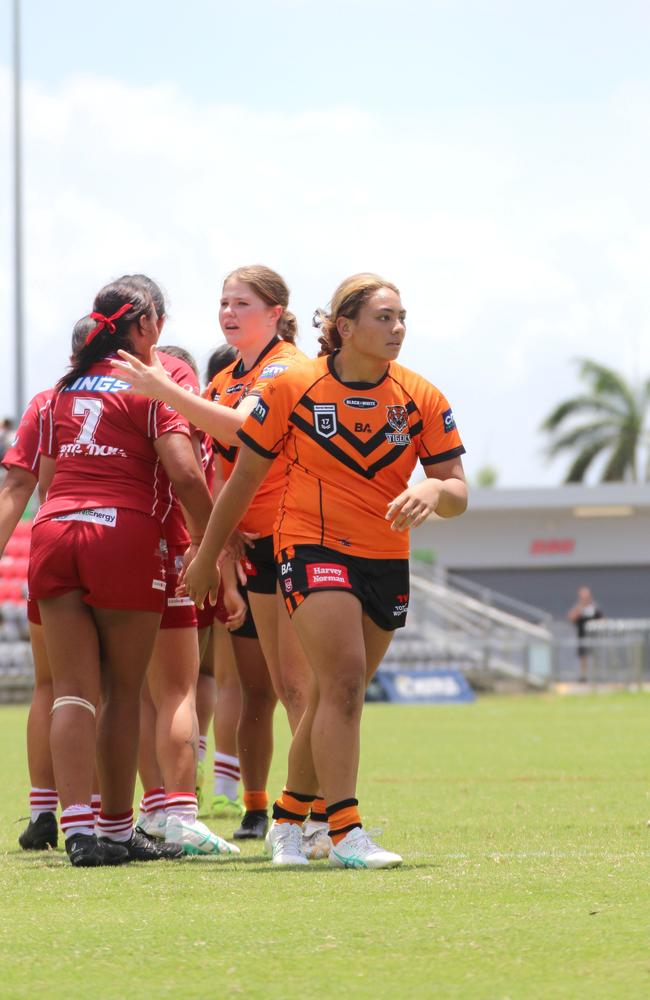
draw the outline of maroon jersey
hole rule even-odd
[[[54,392],[53,388],[39,393],[31,399],[22,417],[12,444],[3,457],[1,464],[8,468],[17,467],[32,473],[38,479],[39,471],[41,446],[45,416]]]
[[[186,527],[182,509],[166,475],[162,472],[161,479],[161,494],[166,505],[167,513],[164,518],[164,533],[168,546],[187,546],[191,541]],[[186,390],[199,395],[200,387],[194,371],[183,360],[166,354],[162,348],[158,353],[158,357],[172,380]]]
[[[38,514],[37,522],[70,512],[103,507],[129,508],[155,517],[162,523],[170,511],[169,483],[154,448],[154,442],[165,433],[175,432],[190,436],[190,428],[186,419],[161,402],[127,394],[130,384],[114,374],[109,357],[93,365],[64,390],[56,392],[46,413],[41,453],[56,460],[55,474],[45,501]]]

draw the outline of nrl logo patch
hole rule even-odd
[[[314,404],[314,427],[317,433],[325,438],[330,438],[337,433],[337,415],[336,404]]]

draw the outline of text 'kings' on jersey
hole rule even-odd
[[[44,520],[71,511],[109,506],[133,509],[155,517],[162,523],[169,512],[171,504],[168,481],[154,447],[154,442],[165,433],[191,434],[188,421],[167,405],[141,396],[126,394],[130,384],[114,374],[109,357],[93,365],[64,390],[56,392],[46,413],[41,453],[56,460],[55,474],[37,519]]]
[[[275,337],[271,340],[249,370],[245,372],[242,360],[238,359],[215,376],[209,387],[209,398],[222,405],[235,408],[248,396],[261,396],[268,385],[277,377],[296,364],[307,360],[305,355],[295,345]],[[265,536],[272,533],[286,479],[286,462],[279,460],[270,469],[239,526],[240,530]],[[223,478],[227,480],[231,475],[239,450],[236,445],[228,446],[215,439],[214,445],[221,462]]]
[[[297,365],[270,384],[239,432],[242,442],[268,459],[281,454],[288,461],[288,478],[276,525],[276,551],[297,544],[313,543],[367,558],[406,558],[409,552],[408,532],[394,532],[385,518],[388,504],[406,488],[417,459],[425,467],[456,458],[465,452],[448,402],[439,390],[415,373],[391,361],[384,377],[376,384],[342,382],[334,369],[334,355]]]

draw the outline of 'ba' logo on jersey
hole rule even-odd
[[[314,404],[314,428],[319,435],[329,439],[337,433],[337,415],[336,404]]]

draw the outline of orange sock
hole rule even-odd
[[[280,796],[275,802],[273,808],[273,818],[278,823],[290,823],[301,824],[305,821],[314,798],[314,794],[302,794],[289,791],[285,789]]]
[[[268,805],[268,793],[265,791],[244,791],[243,796],[243,803],[247,812],[252,812],[257,811],[262,812],[266,812]]]
[[[356,827],[362,827],[361,818],[358,809],[358,800],[355,798],[350,798],[327,807],[327,811],[330,837],[333,843],[337,844],[345,837],[348,832]]]
[[[326,804],[324,798],[320,797],[315,798],[311,805],[310,819],[315,822],[327,822]]]

